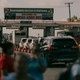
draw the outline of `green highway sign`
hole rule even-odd
[[[4,8],[5,19],[10,20],[16,20],[14,19],[19,20],[25,20],[23,19],[28,20],[53,20],[53,16],[54,10],[53,8]]]

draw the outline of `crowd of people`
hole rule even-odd
[[[30,53],[22,53],[18,52],[20,53],[15,53],[14,51],[14,47],[16,47],[12,44],[14,43],[8,42],[4,43],[3,42],[0,46],[0,80],[44,80],[43,72],[44,73],[46,71],[47,67],[47,62],[45,58],[44,58],[42,54],[41,56],[41,52],[38,45],[34,45],[32,49],[31,47]],[[61,74],[60,75],[58,79],[59,80],[80,80],[80,62],[79,62],[80,60],[74,64],[67,69],[66,71]]]
[[[14,50],[14,45],[10,42],[5,42],[7,43],[2,43],[0,46],[0,80],[44,80],[43,74],[46,70],[47,68],[47,64],[46,60],[41,54],[41,52],[38,46],[36,45],[32,46],[34,47],[32,48],[30,53],[22,53],[18,52],[20,53],[15,53]]]

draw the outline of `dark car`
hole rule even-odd
[[[58,37],[48,37],[44,39],[43,46],[41,48],[42,52],[43,52],[45,57],[46,57],[48,64],[50,64],[56,62],[66,62],[64,63],[74,62],[78,57],[79,53],[79,49],[78,44],[73,37],[67,36],[60,36]]]

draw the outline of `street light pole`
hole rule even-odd
[[[73,2],[68,2],[64,4],[67,5],[68,5],[69,9],[69,16],[71,22],[71,4],[73,4]]]

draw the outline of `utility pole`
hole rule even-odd
[[[68,2],[64,4],[67,5],[68,5],[69,9],[69,16],[71,22],[71,4],[73,4],[73,2]]]

